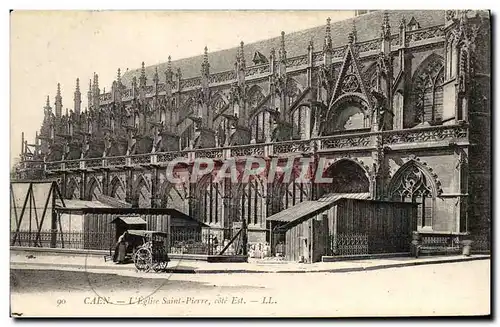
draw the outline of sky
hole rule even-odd
[[[328,17],[335,21],[353,17],[355,11],[167,11],[13,11],[10,16],[10,60],[10,126],[11,152],[10,159],[11,165],[21,152],[21,133],[25,132],[25,139],[34,144],[35,132],[40,128],[47,95],[53,108],[57,86],[60,82],[64,114],[66,108],[72,109],[76,78],[80,78],[80,87],[82,94],[82,109],[87,106],[86,97],[89,82],[94,72],[98,73],[100,90],[110,90],[118,68],[123,72],[140,67],[142,60],[147,66],[167,61],[169,54],[173,60],[202,54],[205,46],[214,51],[236,47],[241,40],[247,43],[279,36],[282,30],[289,33],[325,24]]]

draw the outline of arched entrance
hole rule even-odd
[[[325,172],[323,176],[326,178],[332,178],[331,183],[319,185],[319,196],[329,193],[365,193],[369,192],[370,183],[365,169],[358,163],[349,159],[342,159],[331,165]]]

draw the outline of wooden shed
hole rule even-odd
[[[183,213],[171,208],[139,208],[111,207],[97,201],[65,200],[65,207],[56,207],[57,216],[60,233],[57,243],[66,243],[61,245],[66,248],[107,249],[114,246],[119,237],[126,229],[143,230],[151,230],[169,233],[183,231],[201,233],[201,229],[207,225]]]
[[[323,256],[343,256],[367,254],[409,252],[410,248],[412,231],[416,230],[416,204],[410,203],[379,201],[370,200],[370,193],[356,193],[352,194],[328,194],[315,201],[305,201],[267,218],[271,223],[273,248],[280,240],[284,241],[284,251],[285,259],[290,261],[313,262],[321,261]]]

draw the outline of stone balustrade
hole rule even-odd
[[[249,157],[262,157],[266,158],[271,156],[286,157],[292,155],[303,155],[308,153],[338,151],[371,151],[379,144],[389,148],[396,145],[414,148],[424,143],[426,147],[433,144],[438,144],[442,146],[444,141],[448,144],[467,141],[468,135],[468,129],[466,125],[448,125],[379,132],[354,133],[320,137],[307,140],[297,140],[224,147],[165,152],[138,154],[129,156],[109,157],[62,161],[45,162],[45,170],[51,172],[64,170],[108,168],[113,167],[122,167],[145,166],[153,164],[161,165],[177,159],[183,159],[187,161],[193,161],[197,158],[225,160],[231,158],[239,159]]]

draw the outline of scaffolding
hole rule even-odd
[[[61,223],[57,216],[56,209],[56,201],[60,200],[60,205],[65,206],[64,200],[56,181],[11,181],[10,188],[11,225],[10,229],[11,235],[11,245],[42,247],[45,240],[50,242],[50,247],[56,247],[57,236],[58,232],[62,232]],[[42,234],[48,230],[50,231],[50,235],[49,240]]]

